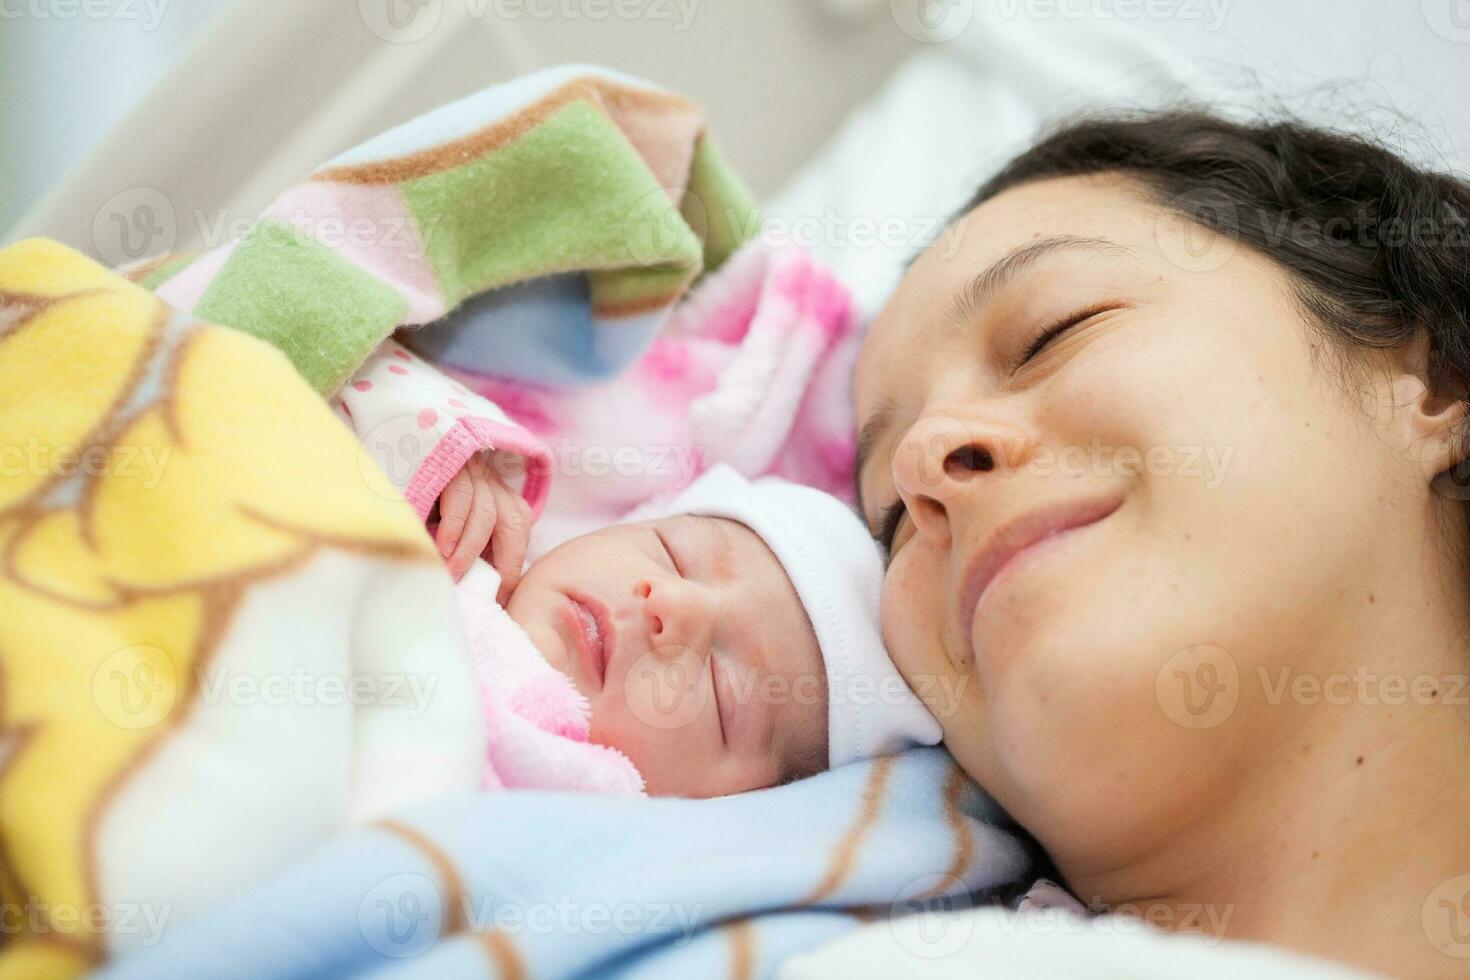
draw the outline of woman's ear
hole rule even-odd
[[[1400,350],[1395,358],[1397,372],[1391,378],[1394,427],[1414,453],[1422,467],[1425,480],[1430,482],[1467,461],[1467,434],[1464,427],[1470,408],[1464,391],[1435,392],[1427,382],[1430,345],[1427,332],[1421,332],[1415,340]]]
[[[1420,379],[1410,375],[1394,379],[1395,420],[1423,470],[1424,479],[1431,480],[1461,465],[1467,458],[1466,416],[1470,413],[1470,403],[1447,395],[1437,395]]]
[[[1416,434],[1413,444],[1423,468],[1424,478],[1429,481],[1458,467],[1465,462],[1468,456],[1464,426],[1468,407],[1466,402],[1440,398],[1423,398],[1414,406],[1411,424]]]

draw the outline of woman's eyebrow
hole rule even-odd
[[[1062,251],[1096,251],[1133,254],[1133,250],[1119,243],[1107,239],[1067,235],[1061,235],[1039,239],[1013,249],[973,278],[955,294],[948,310],[941,322],[952,324],[967,324],[973,321],[982,308],[998,291],[1042,257]]]

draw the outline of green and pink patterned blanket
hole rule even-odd
[[[286,353],[304,377],[324,396],[337,390],[381,342],[397,331],[456,316],[408,343],[440,366],[540,383],[579,384],[617,376],[644,352],[674,305],[702,273],[716,268],[757,230],[754,201],[709,138],[700,109],[676,94],[606,69],[566,65],[479,92],[397,127],[333,159],[281,194],[242,237],[197,254],[159,257],[128,270],[131,277],[177,308],[264,338]]]

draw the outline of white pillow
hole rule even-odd
[[[1428,7],[1453,0],[1387,5],[1368,0],[1314,0],[1299,7],[1235,5],[1225,0],[1176,0],[1174,19],[1145,21],[1098,14],[1147,7],[1118,0],[957,0],[946,9],[965,23],[941,23],[934,32],[939,41],[901,65],[879,94],[855,112],[821,152],[800,171],[766,209],[766,233],[809,246],[845,280],[869,314],[882,304],[910,257],[942,234],[942,223],[993,172],[1031,141],[1039,125],[1087,107],[1155,105],[1188,96],[1236,114],[1282,105],[1309,119],[1385,134],[1413,156],[1438,166],[1465,169],[1470,141],[1464,108],[1444,101],[1470,89],[1470,27],[1458,42],[1430,23]],[[1416,125],[1407,127],[1384,106],[1398,106]]]
[[[1084,977],[1100,980],[1233,980],[1242,976],[1258,980],[1369,980],[1369,975],[1347,966],[1260,944],[1221,940],[1205,909],[1197,918],[1202,934],[1167,934],[1138,919],[1108,914],[1087,920],[1059,910],[1019,913],[988,907],[923,912],[872,924],[844,934],[808,952],[788,958],[779,968],[779,980],[815,980],[832,977],[862,980],[903,977],[909,980],[1021,980]]]

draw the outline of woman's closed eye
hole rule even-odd
[[[873,535],[883,549],[886,556],[891,560],[894,545],[898,531],[907,513],[907,508],[901,496],[882,510],[877,532]]]
[[[1090,305],[1070,314],[1042,331],[1027,345],[1011,370],[1013,374],[1067,332],[1102,314],[1125,308],[1128,304],[1115,301],[1109,301]],[[883,549],[887,558],[891,560],[898,534],[908,513],[906,505],[901,497],[881,510],[874,537]]]
[[[1070,330],[1101,314],[1122,308],[1123,304],[1111,301],[1086,307],[1069,315],[1044,330],[1028,344],[1015,364],[1012,371],[1018,370],[1033,359],[1054,341]]]

